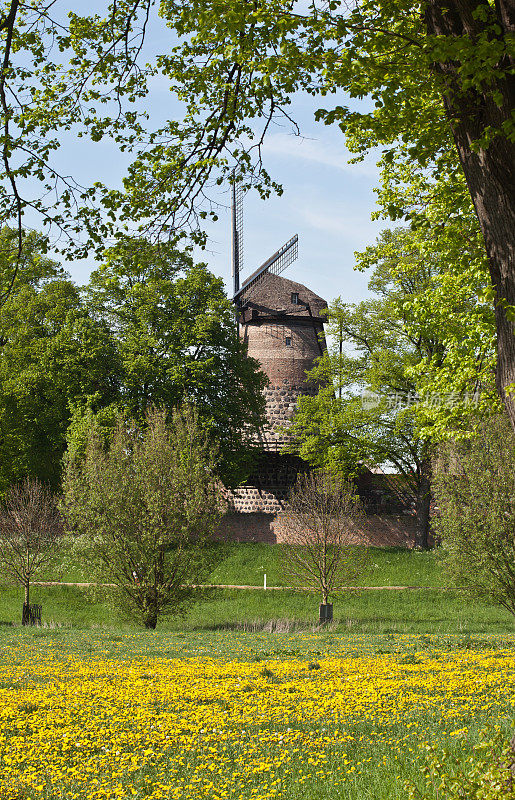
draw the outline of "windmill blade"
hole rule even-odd
[[[232,222],[232,273],[235,297],[239,291],[240,273],[243,267],[243,199],[244,193],[240,186],[236,185],[233,179],[232,192],[231,216]]]
[[[243,294],[246,300],[252,293],[255,288],[265,280],[269,274],[277,275],[281,274],[298,256],[298,235],[296,234],[289,240],[256,271],[250,275],[239,290],[235,292],[234,299],[243,299]]]

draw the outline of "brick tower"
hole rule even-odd
[[[245,483],[234,492],[232,505],[235,511],[245,514],[275,514],[281,510],[284,501],[300,470],[305,469],[305,464],[299,457],[283,452],[288,440],[287,427],[293,416],[300,395],[314,394],[318,387],[307,379],[306,374],[314,365],[315,359],[321,355],[325,347],[322,310],[327,307],[327,302],[302,284],[268,273],[266,279],[253,284],[253,275],[246,281],[239,296],[239,314],[240,334],[247,343],[249,355],[257,360],[270,381],[265,389],[267,422],[259,437],[259,444],[262,451],[256,471]]]
[[[276,452],[282,449],[289,439],[284,429],[292,417],[300,394],[313,394],[317,387],[306,379],[306,373],[312,369],[316,358],[322,354],[324,347],[322,310],[327,307],[327,302],[303,285],[276,275],[269,275],[266,281],[259,283],[247,300],[243,291],[240,319],[240,334],[247,344],[249,356],[257,359],[270,382],[265,390],[267,425],[262,434],[261,445],[266,452]]]

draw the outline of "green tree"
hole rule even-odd
[[[65,271],[57,262],[48,258],[45,253],[46,249],[45,237],[36,231],[22,230],[22,249],[18,254],[19,232],[13,228],[5,225],[0,228],[0,293],[1,297],[7,297],[12,290],[14,273],[19,274],[21,284],[35,286],[42,285],[52,279],[65,276]]]
[[[261,143],[274,118],[290,119],[288,108],[292,94],[300,90],[329,97],[344,90],[353,98],[370,98],[374,109],[340,105],[318,110],[318,118],[329,124],[338,123],[359,154],[373,146],[385,148],[385,163],[395,162],[398,154],[418,163],[437,184],[440,171],[459,176],[479,220],[495,302],[498,359],[496,387],[515,423],[515,408],[505,388],[515,382],[515,351],[510,308],[515,305],[515,270],[513,266],[515,207],[513,196],[515,153],[513,47],[514,21],[509,1],[455,0],[426,0],[415,5],[402,0],[376,2],[312,4],[304,14],[287,0],[268,0],[257,4],[166,0],[161,7],[162,15],[181,38],[178,45],[159,59],[158,65],[187,109],[183,122],[171,121],[160,129],[129,170],[125,195],[117,198],[124,216],[144,220],[148,201],[161,210],[149,224],[155,231],[181,223],[198,206],[208,179],[216,169],[218,181],[229,179],[235,163],[239,166],[236,180],[257,184],[265,196],[273,183],[262,167]],[[404,209],[390,202],[386,210],[394,218],[403,214]]]
[[[106,448],[94,425],[90,431],[84,459],[67,458],[63,487],[64,495],[63,507],[71,528],[78,534],[77,549],[100,581],[114,583],[117,588],[117,603],[153,630],[164,612],[177,613],[192,595],[191,584],[200,583],[212,566],[213,548],[207,546],[221,515],[221,505],[214,473],[217,457],[204,432],[193,406],[184,406],[173,412],[168,428],[164,411],[153,410],[148,413],[145,428],[119,414],[114,434]]]
[[[110,332],[103,323],[94,321],[83,307],[78,289],[67,277],[60,266],[42,255],[38,234],[26,234],[22,260],[16,284],[0,309],[0,494],[4,493],[9,485],[26,477],[37,477],[55,488],[59,486],[62,456],[66,446],[66,433],[71,414],[69,405],[91,395],[101,398],[105,404],[117,396],[119,371],[115,347]],[[14,232],[5,228],[0,234],[0,275],[10,275]]]
[[[416,162],[438,188],[440,174],[448,176],[447,193],[461,201],[465,187],[480,224],[495,302],[497,342],[497,388],[515,425],[515,405],[510,388],[515,382],[515,353],[512,324],[515,291],[514,248],[515,212],[513,196],[515,153],[513,44],[514,24],[510,0],[424,0],[416,5],[403,0],[347,4],[334,0],[322,6],[314,2],[304,14],[287,0],[264,0],[255,4],[189,0],[163,0],[159,12],[178,36],[178,43],[159,58],[149,72],[162,72],[186,110],[183,121],[171,120],[153,133],[132,164],[121,192],[97,184],[83,188],[62,176],[50,157],[59,148],[56,127],[98,140],[111,134],[123,148],[137,147],[143,136],[137,112],[123,110],[119,100],[134,101],[146,93],[146,70],[139,69],[137,61],[151,5],[145,0],[109,4],[105,16],[81,17],[70,11],[68,25],[51,18],[49,10],[7,1],[0,25],[5,44],[0,83],[0,103],[3,115],[1,219],[18,219],[21,256],[21,218],[28,206],[65,235],[68,254],[77,231],[86,228],[88,242],[75,250],[83,255],[92,242],[102,243],[117,221],[138,226],[141,232],[172,236],[189,223],[192,212],[206,216],[205,190],[214,169],[218,183],[227,179],[238,164],[237,180],[256,184],[264,196],[274,184],[263,168],[261,144],[274,119],[288,119],[291,96],[299,90],[328,97],[343,90],[354,99],[370,98],[375,108],[340,103],[318,111],[318,118],[329,124],[337,123],[359,155],[374,145],[384,149],[383,165]],[[391,198],[384,208],[393,219],[404,214],[406,209]],[[42,183],[42,194],[32,193],[28,176]],[[63,67],[51,50],[63,53]]]
[[[418,547],[428,547],[430,492],[430,443],[419,436],[416,429],[415,386],[407,373],[420,356],[392,312],[392,304],[381,300],[365,301],[355,306],[341,303],[339,299],[328,310],[328,327],[329,339],[334,328],[354,350],[354,354],[327,351],[309,375],[323,385],[317,395],[300,398],[291,429],[299,455],[312,464],[345,474],[356,474],[362,466],[392,468],[403,477],[416,500]]]
[[[143,421],[148,406],[154,403],[171,410],[184,399],[194,402],[200,418],[221,451],[220,472],[227,484],[238,484],[250,462],[253,434],[263,422],[264,402],[262,391],[266,380],[255,360],[248,358],[244,343],[240,340],[234,321],[234,312],[226,296],[222,281],[207,270],[204,264],[193,265],[190,255],[171,244],[152,245],[142,239],[128,239],[109,251],[105,263],[92,273],[87,292],[91,312],[99,322],[109,327],[115,337],[122,369],[123,388],[119,402],[129,415]]]
[[[318,396],[301,398],[293,429],[302,456],[314,464],[346,472],[354,470],[360,462],[376,467],[387,464],[403,475],[416,498],[419,546],[428,546],[431,468],[431,444],[441,438],[469,433],[480,417],[497,406],[493,381],[493,318],[488,302],[476,299],[485,288],[485,275],[474,260],[474,240],[462,248],[456,263],[456,237],[451,236],[446,250],[443,240],[424,229],[384,231],[375,244],[358,255],[358,269],[374,269],[368,286],[377,298],[354,305],[335,302],[329,310],[328,338],[332,345],[311,374],[322,386]],[[482,335],[469,337],[468,324],[475,319]],[[481,403],[476,403],[477,388],[486,389]],[[446,377],[451,373],[453,381],[447,386]]]
[[[425,438],[435,442],[445,438],[455,438],[470,433],[481,418],[492,414],[500,407],[495,388],[495,322],[483,249],[477,233],[477,223],[463,215],[458,215],[438,227],[402,228],[384,231],[374,245],[357,254],[357,270],[377,270],[380,276],[388,275],[391,281],[386,294],[395,300],[391,313],[398,318],[405,334],[419,351],[419,358],[406,370],[418,399],[415,406],[417,431]],[[377,281],[374,275],[369,284],[369,289],[376,290]]]
[[[505,416],[498,415],[486,421],[474,436],[458,443],[448,443],[440,448],[435,480],[435,495],[439,510],[436,526],[441,538],[450,575],[460,586],[467,586],[477,595],[491,599],[515,615],[515,576],[513,567],[515,560],[515,507],[514,503],[515,445],[514,435]]]
[[[15,254],[8,280],[0,289],[0,304],[8,295],[22,261],[24,216],[28,210],[45,232],[41,238],[45,248],[51,243],[71,258],[74,254],[84,257],[93,243],[102,248],[106,233],[106,218],[94,201],[95,185],[84,186],[58,157],[64,136],[87,137],[95,142],[110,134],[124,150],[142,134],[134,104],[145,92],[146,70],[137,64],[151,4],[149,0],[123,0],[105,4],[105,12],[81,16],[72,5],[67,9],[55,4],[22,3],[18,0],[4,0],[0,6],[0,40],[2,44],[0,67],[0,110],[2,117],[2,135],[0,143],[0,226],[7,224],[17,229]],[[128,108],[122,106],[122,100],[127,100]]]

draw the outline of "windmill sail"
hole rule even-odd
[[[233,182],[232,189],[232,266],[232,272],[234,291],[234,296],[238,295],[240,282],[240,272],[243,267],[243,190]]]
[[[296,234],[290,239],[283,246],[253,273],[246,279],[241,288],[235,289],[234,300],[241,299],[247,299],[252,293],[255,287],[263,281],[268,274],[280,275],[298,256],[298,235]]]

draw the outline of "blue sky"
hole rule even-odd
[[[313,111],[318,107],[329,103],[306,96],[298,96],[292,104],[292,115],[301,126],[302,137],[295,137],[284,127],[272,127],[264,147],[265,165],[272,177],[284,186],[284,195],[262,201],[257,194],[248,194],[245,200],[244,275],[250,273],[295,233],[299,233],[299,258],[284,275],[305,284],[329,301],[340,295],[344,301],[358,301],[367,295],[368,276],[353,271],[355,251],[372,244],[385,222],[371,222],[370,216],[375,207],[374,187],[379,182],[373,155],[364,163],[349,165],[343,135],[336,126],[328,127],[314,121]],[[118,151],[115,144],[106,139],[96,145],[71,137],[64,141],[60,158],[63,168],[86,182],[100,180],[109,185],[119,185],[128,163],[128,157]],[[218,222],[208,226],[209,244],[207,251],[197,253],[198,260],[206,261],[213,272],[223,277],[230,291],[230,233],[229,192],[227,188],[218,198],[226,205],[226,211],[221,211]],[[180,115],[180,110],[163,79],[155,79],[145,105],[153,128],[169,116]],[[166,50],[171,35],[158,20],[150,28],[145,50],[147,57]],[[79,283],[86,282],[94,261],[84,261],[66,265],[72,276]],[[330,99],[336,104],[344,104],[345,98],[336,96]]]
[[[284,195],[263,201],[257,195],[247,194],[244,205],[244,274],[249,274],[296,232],[299,236],[299,258],[284,275],[305,284],[329,301],[340,295],[345,301],[356,302],[367,294],[368,276],[354,271],[354,252],[372,244],[385,223],[371,221],[370,216],[375,207],[376,200],[373,188],[379,181],[373,156],[364,163],[349,165],[343,136],[338,128],[327,127],[313,121],[313,99],[298,98],[294,108],[294,116],[301,124],[303,137],[296,137],[279,128],[271,131],[264,148],[265,164],[272,177],[284,187]],[[209,227],[211,251],[204,256],[214,272],[230,282],[230,221],[228,212],[220,215],[220,222]]]

